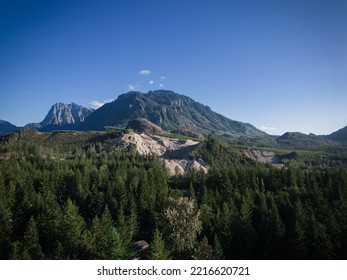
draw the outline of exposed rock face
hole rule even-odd
[[[197,170],[201,169],[206,173],[209,167],[201,160],[195,160],[189,159],[189,154],[199,146],[199,142],[191,140],[173,139],[165,137],[146,134],[128,133],[130,134],[125,134],[115,139],[107,148],[108,150],[119,147],[134,151],[141,155],[157,155],[163,160],[167,169],[169,175],[182,174],[192,169]]]
[[[86,108],[75,103],[68,104],[62,103],[57,103],[52,106],[48,113],[42,122],[38,123],[32,123],[25,126],[27,127],[34,128],[40,131],[44,131],[46,132],[56,130],[68,130],[77,129],[80,124],[84,122],[88,115],[94,111],[93,109]]]
[[[151,122],[146,119],[142,118],[139,118],[129,121],[127,128],[133,129],[136,132],[143,133],[141,132],[148,133],[161,133],[164,131],[158,126]]]
[[[279,158],[273,151],[259,150],[245,150],[244,153],[246,156],[253,159],[263,163],[267,163],[272,165],[275,167],[280,168],[284,167],[283,163],[282,165]]]
[[[68,104],[62,103],[57,103],[53,105],[45,118],[41,123],[43,126],[52,125],[78,125],[83,122],[84,122],[85,118],[94,110],[86,108],[75,103]]]

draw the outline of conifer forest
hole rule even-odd
[[[1,138],[0,155],[0,259],[164,259],[347,259],[347,170],[344,161],[327,164],[317,163],[314,167],[291,163],[285,168],[278,168],[252,160],[244,156],[239,147],[224,144],[210,136],[189,156],[202,159],[210,165],[208,172],[193,170],[185,174],[168,175],[162,162],[155,156],[142,156],[130,151],[120,149],[112,151],[105,150],[105,143],[115,136],[113,132],[89,136],[88,132],[75,134],[73,145],[56,137],[58,133],[44,133],[49,140],[40,142],[38,133],[24,130]],[[148,245],[140,249],[135,246],[141,242]],[[73,131],[64,133],[73,135]]]

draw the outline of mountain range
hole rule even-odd
[[[133,91],[120,95],[112,102],[106,104],[96,110],[90,109],[79,105],[75,103],[68,104],[62,103],[57,103],[53,105],[44,119],[39,123],[31,123],[24,126],[27,128],[32,128],[42,132],[47,132],[57,130],[80,130],[84,131],[95,130],[102,130],[106,127],[126,128],[131,121],[138,120],[147,121],[168,132],[186,131],[207,134],[212,133],[231,142],[236,139],[236,143],[269,146],[277,146],[287,148],[299,147],[305,149],[312,146],[319,147],[324,147],[336,144],[336,142],[347,143],[347,126],[329,135],[324,136],[308,135],[296,132],[289,132],[279,137],[271,136],[260,130],[250,124],[238,121],[232,120],[213,111],[207,106],[195,101],[189,97],[167,90],[159,90],[146,93]],[[8,122],[0,120],[0,135],[20,129],[20,128]]]

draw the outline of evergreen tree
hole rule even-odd
[[[215,234],[218,234],[219,240],[223,242],[222,247],[226,258],[230,258],[234,257],[233,253],[234,254],[232,246],[233,236],[233,225],[235,224],[236,220],[239,215],[239,213],[235,204],[233,200],[228,203],[224,202],[219,210],[218,210],[216,218],[216,230]]]
[[[1,202],[1,197],[0,200],[0,259],[4,259],[8,258],[9,255],[11,250],[11,241],[13,224],[12,223],[12,215],[10,209],[9,209],[2,203]]]
[[[55,194],[49,189],[43,196],[43,204],[41,208],[38,218],[38,224],[39,230],[41,234],[41,244],[45,253],[48,258],[53,258],[55,254],[54,246],[51,246],[62,239],[61,233],[63,216],[61,208],[58,203]]]
[[[65,253],[66,258],[74,259],[83,258],[86,235],[86,227],[85,222],[83,218],[79,212],[78,206],[73,203],[69,198],[63,211],[63,218],[60,233],[63,246]]]
[[[233,246],[234,254],[236,254],[237,258],[246,259],[250,259],[254,257],[255,251],[255,244],[257,236],[252,224],[252,214],[253,212],[252,207],[253,203],[249,196],[244,196],[242,200],[241,208],[239,217],[235,221],[232,226],[233,238]]]
[[[9,259],[12,260],[23,260],[28,259],[31,257],[26,253],[27,254],[23,254],[23,249],[22,242],[21,242],[18,240],[14,241],[16,242],[12,242],[11,247],[11,252],[9,256]]]
[[[309,253],[307,245],[310,242],[307,238],[307,219],[305,211],[301,201],[297,200],[294,205],[294,210],[292,230],[290,238],[289,251],[292,259],[306,259]]]
[[[108,209],[106,208],[100,220],[97,215],[93,220],[91,227],[89,236],[88,245],[91,246],[91,258],[100,259],[114,259],[116,256],[115,248],[116,250],[116,241],[115,230],[113,225],[112,218]]]
[[[269,195],[268,200],[269,209],[268,210],[267,217],[263,217],[264,219],[264,225],[266,229],[266,245],[265,249],[266,249],[265,257],[271,259],[280,259],[283,253],[283,244],[285,231],[285,227],[282,221],[280,216],[276,205],[272,195]]]
[[[39,260],[44,258],[44,256],[39,240],[39,235],[35,219],[31,216],[27,227],[24,233],[23,244],[23,253],[28,259],[32,259]]]
[[[214,258],[218,260],[220,260],[224,259],[224,255],[222,246],[217,235],[216,234],[214,235],[213,250]]]
[[[149,254],[148,259],[153,260],[170,260],[171,258],[169,251],[166,248],[164,240],[161,233],[159,231],[157,227],[154,232],[153,238],[151,243],[150,246],[150,250]]]
[[[332,244],[324,226],[317,220],[313,212],[311,210],[309,215],[307,228],[308,232],[308,236],[307,237],[310,241],[308,244],[309,253],[308,258],[311,259],[331,259],[334,257]]]
[[[118,216],[117,229],[119,236],[117,240],[118,244],[118,248],[122,255],[122,259],[132,259],[135,257],[135,253],[132,249],[132,245],[137,231],[137,218],[136,214],[133,210],[129,216],[125,216],[123,209],[120,209]]]

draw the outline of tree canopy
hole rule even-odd
[[[0,173],[0,259],[126,259],[139,258],[138,252],[134,250],[133,243],[139,240],[146,240],[149,244],[149,251],[140,258],[160,259],[347,259],[347,170],[342,167],[333,167],[310,170],[291,166],[287,169],[278,169],[245,159],[236,148],[222,145],[210,137],[193,156],[203,158],[212,165],[207,174],[193,171],[185,175],[169,177],[158,159],[120,151],[106,152],[103,148],[106,139],[68,148],[57,145],[48,147],[41,144],[15,142],[1,146]]]

